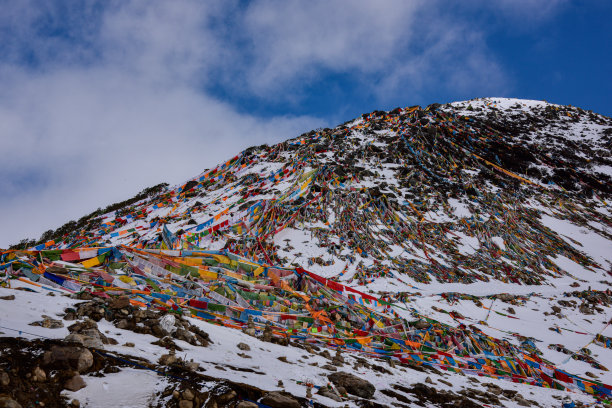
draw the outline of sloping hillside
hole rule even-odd
[[[612,259],[612,156],[612,119],[578,108],[514,99],[492,98],[371,113],[332,129],[320,129],[276,145],[251,148],[177,187],[161,185],[45,234],[35,246],[2,252],[1,267],[13,289],[2,289],[0,294],[17,298],[0,303],[6,335],[62,337],[94,350],[106,350],[86,369],[88,386],[69,396],[89,399],[93,407],[110,403],[94,387],[107,380],[120,390],[122,374],[107,375],[105,381],[92,376],[116,359],[148,361],[148,369],[175,373],[173,380],[141,377],[145,404],[196,406],[234,406],[251,401],[270,406],[269,391],[284,389],[292,403],[328,406],[423,406],[426,402],[441,406],[526,406],[558,406],[564,394],[586,405],[610,397],[612,349],[610,318]],[[68,320],[92,318],[97,327],[27,327],[48,309]],[[175,387],[185,388],[185,379],[198,400],[171,394]],[[173,348],[184,359],[157,361],[160,352]],[[119,342],[83,343],[106,332],[110,338],[122,336]],[[49,351],[53,344],[30,344],[34,349]],[[231,389],[237,394],[225,401],[212,395],[225,395]],[[68,295],[59,302],[40,294]],[[28,363],[55,367],[53,362],[35,361]],[[359,379],[336,374],[342,371],[354,373]],[[249,392],[237,382],[255,385]],[[16,287],[39,293],[14,292]],[[127,338],[136,348],[121,345]],[[190,358],[199,365],[188,368]],[[121,298],[122,307],[111,306]]]

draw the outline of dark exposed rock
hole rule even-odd
[[[336,386],[341,386],[345,388],[348,393],[367,399],[372,398],[376,390],[373,384],[368,381],[346,372],[336,372],[328,375],[328,379]]]
[[[266,394],[261,401],[261,403],[268,406],[272,408],[300,408],[301,406],[299,402],[293,398],[290,394],[278,392],[271,392]]]
[[[52,346],[50,350],[44,353],[43,360],[44,365],[56,369],[69,368],[77,371],[80,373],[88,372],[86,371],[93,366],[93,355],[87,348],[72,346]]]
[[[86,384],[82,377],[78,374],[75,374],[74,376],[69,379],[65,382],[64,386],[67,390],[75,392],[87,386],[86,385]]]

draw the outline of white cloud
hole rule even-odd
[[[278,117],[263,119],[237,113],[232,107],[186,87],[154,87],[149,83],[110,69],[89,69],[85,70],[69,70],[39,75],[12,74],[12,91],[0,103],[0,117],[2,140],[7,152],[0,162],[0,174],[7,175],[0,183],[3,199],[0,203],[1,224],[0,243],[4,246],[26,236],[38,236],[44,230],[80,216],[101,206],[130,197],[140,189],[164,181],[178,183],[232,156],[250,145],[276,142],[324,124],[321,120],[309,117]]]
[[[257,94],[267,94],[298,78],[309,81],[315,80],[322,70],[371,73],[384,70],[391,60],[397,59],[397,53],[402,53],[402,48],[413,40],[413,27],[418,24],[414,19],[424,2],[418,1],[413,2],[395,1],[382,2],[360,1],[316,1],[302,2],[296,0],[280,2],[253,2],[245,13],[243,22],[244,32],[251,46],[253,63],[247,70],[246,80]]]
[[[383,103],[389,96],[406,95],[406,103],[410,102],[407,91],[423,92],[438,81],[465,90],[478,88],[486,77],[489,89],[499,89],[506,81],[503,70],[496,64],[479,31],[443,14],[435,2],[298,1],[254,2],[246,6],[236,1],[202,2],[179,0],[173,2],[135,0],[41,7],[38,3],[17,2],[4,9],[0,21],[0,139],[5,153],[0,161],[0,248],[27,236],[36,238],[43,232],[109,203],[130,197],[140,189],[164,181],[177,183],[228,158],[249,145],[276,142],[328,123],[323,119],[306,116],[258,117],[240,112],[239,108],[212,97],[206,89],[219,85],[239,95],[263,100],[298,101],[307,88],[329,72],[363,79],[363,91],[372,93]]]

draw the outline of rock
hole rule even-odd
[[[448,387],[452,387],[453,385],[453,384],[449,382],[442,379],[438,379],[439,382],[448,386]]]
[[[63,322],[60,320],[52,319],[51,317],[43,315],[43,320],[41,321],[37,321],[29,324],[29,325],[34,326],[38,326],[53,329],[59,328],[63,328],[64,326]]]
[[[34,368],[32,375],[32,380],[35,382],[43,382],[47,379],[45,371],[40,368],[38,366]]]
[[[505,293],[501,294],[496,295],[497,298],[504,302],[510,302],[514,300],[515,298],[515,296]]]
[[[185,362],[185,368],[190,371],[194,372],[198,370],[200,367],[199,363],[191,361],[192,362]]]
[[[509,313],[514,315],[515,314],[516,314],[515,310],[513,309],[515,308],[509,307],[508,306],[507,310]]]
[[[483,385],[487,387],[489,392],[496,395],[500,395],[503,391],[500,387],[495,384],[491,383],[486,383]]]
[[[434,384],[434,383],[430,377],[428,375],[425,380],[425,383]]]
[[[221,403],[222,404],[228,403],[236,398],[237,394],[234,390],[231,390],[217,397],[217,402]]]
[[[246,351],[250,351],[251,349],[249,345],[245,343],[241,342],[242,343],[238,343],[237,347],[241,350]]]
[[[193,402],[188,400],[181,400],[179,403],[179,408],[193,408]]]
[[[341,402],[343,398],[328,388],[326,387],[322,387],[318,390],[317,394],[324,396],[333,400],[337,402]]]
[[[352,374],[344,372],[336,372],[328,375],[328,379],[337,387],[341,386],[345,388],[348,393],[364,398],[368,399],[373,397],[375,390],[375,386],[368,381],[360,378]]]
[[[249,315],[246,327],[242,329],[244,333],[250,336],[252,336],[254,337],[256,333],[255,326],[254,324],[252,315]]]
[[[22,408],[22,407],[18,402],[7,396],[0,396],[0,408]]]
[[[513,398],[515,402],[516,401],[519,406],[522,406],[527,407],[531,406],[531,403],[525,399],[519,394],[518,394]]]
[[[122,345],[125,347],[135,347],[135,344],[132,342],[127,342]]]
[[[99,335],[94,332],[91,332],[91,336],[86,335],[82,334],[72,333],[65,337],[65,341],[70,342],[77,343],[85,347],[92,348],[98,348],[103,349],[104,345]]]
[[[338,369],[334,366],[330,364],[326,364],[320,367],[326,370],[336,372],[337,370]]]
[[[77,322],[68,327],[68,330],[72,333],[65,338],[66,341],[78,343],[86,347],[95,348],[104,348],[104,344],[116,344],[114,340],[110,340],[98,330],[97,323],[93,320],[87,319],[81,322]]]
[[[163,354],[159,359],[159,364],[162,365],[171,365],[177,362],[178,360],[178,358],[173,354]]]
[[[593,313],[589,307],[587,303],[582,303],[579,308],[579,311],[583,314],[592,315]]]
[[[15,300],[15,295],[9,295],[5,296],[0,296],[0,299],[3,300]]]
[[[85,320],[76,322],[68,327],[68,330],[73,333],[79,333],[83,331],[83,330],[92,329],[98,329],[97,323],[94,320],[87,318]]]
[[[126,329],[129,327],[129,323],[127,319],[123,319],[118,322],[117,322],[115,326],[119,329]]]
[[[57,366],[65,366],[74,369],[80,373],[86,372],[93,364],[93,354],[87,349],[82,347],[70,346],[52,346],[50,350],[44,353],[43,360],[43,364],[46,366],[52,365]]]
[[[426,329],[431,325],[426,321],[422,320],[418,320],[414,325],[414,327],[421,330]]]
[[[193,345],[197,345],[196,338],[194,334],[189,331],[182,328],[178,328],[175,333],[174,335],[178,340],[182,340],[188,343]]]
[[[258,408],[259,406],[255,403],[247,401],[240,401],[236,406],[236,408]]]
[[[10,378],[8,374],[5,371],[1,370],[0,371],[0,385],[4,387],[7,387],[10,383]]]
[[[262,341],[269,342],[271,342],[273,333],[271,325],[268,323],[267,323],[264,329],[264,331],[262,337]]]
[[[80,300],[91,300],[93,299],[93,295],[90,293],[86,291],[83,291],[76,294],[76,298]]]
[[[127,307],[130,306],[129,298],[126,296],[121,296],[111,300],[108,305],[112,309],[122,309]]]
[[[552,309],[554,313],[559,313],[561,312],[561,308],[558,306],[554,305],[553,304]]]
[[[70,404],[70,407],[75,408],[80,408],[80,401],[77,399],[73,399]]]
[[[264,396],[260,402],[272,408],[300,408],[301,406],[299,402],[290,396],[279,392],[270,392]]]
[[[182,393],[183,399],[191,401],[193,400],[195,396],[192,390],[188,389],[187,389]]]
[[[76,374],[68,380],[66,382],[64,385],[64,388],[70,391],[76,392],[77,391],[87,386],[85,382],[79,374]]]

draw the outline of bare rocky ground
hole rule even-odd
[[[66,309],[63,321],[46,316],[34,324],[56,328],[66,324],[70,334],[64,339],[46,339],[28,340],[17,337],[0,337],[0,408],[34,407],[79,407],[81,402],[68,399],[62,391],[76,391],[87,386],[85,378],[109,376],[128,368],[155,372],[167,382],[152,399],[150,407],[207,408],[248,408],[262,406],[276,408],[308,406],[308,399],[282,391],[268,391],[249,384],[205,375],[197,364],[183,359],[176,353],[183,349],[175,343],[180,340],[199,347],[208,347],[211,341],[207,333],[178,315],[134,308],[123,298],[107,299],[93,298]],[[475,387],[455,392],[444,389],[448,383],[443,380],[434,381],[428,376],[424,383],[406,385],[391,383],[380,392],[393,400],[392,407],[424,406],[476,408],[482,406],[505,406],[504,401],[512,401],[520,406],[540,406],[537,401],[524,398],[515,390],[505,389],[491,383],[482,383],[477,379],[471,379]],[[389,372],[385,365],[397,364],[357,357],[353,368],[341,353],[331,354],[329,350],[295,342],[280,345],[323,356],[328,359],[329,380],[333,387],[311,390],[338,402],[350,402],[360,407],[384,407],[388,406],[376,402],[374,396],[375,386],[351,372],[362,366],[384,374]],[[105,351],[103,346],[117,344],[117,340],[107,336],[100,331],[96,322],[104,318],[119,327],[141,334],[151,334],[159,339],[153,343],[167,348],[167,354],[161,354],[156,362],[129,355]],[[411,371],[427,372],[436,375],[442,374],[433,368],[415,365],[401,364],[409,376]],[[241,343],[237,347],[246,354],[251,350],[249,344]],[[227,366],[226,370],[235,370],[237,374],[245,368]],[[275,341],[264,332],[260,340]],[[309,406],[325,407],[318,401]]]

